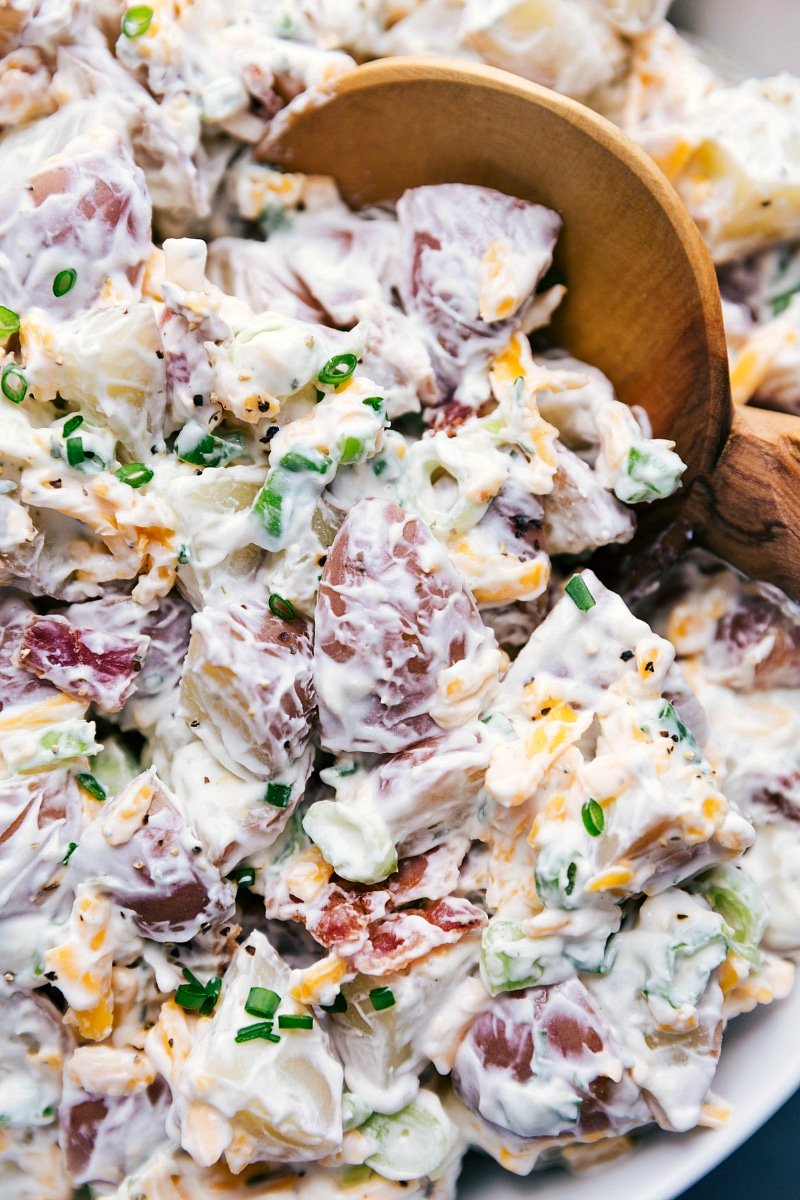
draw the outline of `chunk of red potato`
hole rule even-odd
[[[79,840],[82,821],[82,797],[72,774],[59,769],[26,777],[16,776],[0,781],[0,912],[4,918],[29,915],[34,911],[55,915],[64,903],[55,884],[62,871],[62,860],[70,844]]]
[[[9,171],[3,175],[7,183],[0,196],[0,290],[5,304],[20,313],[36,304],[66,318],[86,309],[110,286],[127,295],[138,287],[151,246],[151,209],[144,178],[121,139],[108,128],[59,112],[39,123],[34,144],[23,128],[6,139],[0,161]],[[53,285],[58,273],[65,270],[76,272],[71,288],[56,297]]]
[[[605,1133],[619,1132],[652,1119],[638,1087],[627,1074],[613,1033],[581,981],[574,979],[554,986],[535,988],[493,999],[491,1006],[478,1016],[457,1052],[453,1074],[454,1088],[466,1105],[491,1125],[522,1138],[558,1137],[582,1139]]]
[[[39,678],[16,664],[16,655],[19,648],[26,622],[33,611],[30,606],[11,595],[0,606],[0,710],[17,704],[26,705],[53,698],[57,695],[56,689],[45,680]]]
[[[409,855],[418,855],[453,839],[454,831],[469,836],[472,827],[477,825],[485,774],[489,760],[489,750],[482,726],[472,726],[436,737],[430,737],[386,760],[369,776],[367,785],[375,798],[375,804],[397,845],[401,861]]]
[[[146,936],[156,941],[188,941],[205,926],[228,919],[234,911],[235,888],[221,877],[219,869],[210,862],[203,847],[193,838],[173,797],[152,768],[138,776],[103,807],[102,814],[86,830],[69,864],[79,878],[95,880],[118,906],[131,912],[136,927]]]
[[[737,689],[790,687],[800,687],[800,609],[777,590],[763,584],[747,584],[731,601],[727,610],[717,621],[713,639],[705,651],[705,662],[708,674],[715,681]]]
[[[614,543],[624,543],[632,539],[635,529],[635,516],[614,495],[601,487],[590,467],[569,449],[557,443],[556,450],[558,467],[553,480],[553,489],[543,500],[545,516],[544,529],[550,554],[578,554]]]
[[[47,998],[40,994],[24,992],[4,985],[0,995],[2,1069],[0,1073],[0,1112],[5,1126],[31,1127],[50,1124],[54,1119],[61,1095],[62,1071],[64,1061],[71,1047],[71,1039],[59,1012]]]
[[[768,772],[760,765],[733,771],[726,782],[726,794],[731,801],[737,804],[745,815],[759,824],[774,822],[800,822],[800,772],[787,763],[782,769],[781,764],[776,763],[774,772]]]
[[[118,1183],[145,1160],[164,1135],[164,1126],[171,1099],[167,1083],[155,1070],[143,1053],[134,1049],[105,1046],[79,1046],[68,1062],[64,1074],[64,1092],[59,1110],[60,1136],[67,1167],[76,1184]]]
[[[399,751],[438,731],[430,712],[437,705],[441,673],[462,661],[476,699],[473,711],[464,711],[464,720],[478,714],[481,695],[496,680],[499,657],[493,637],[483,624],[476,607],[439,543],[421,521],[392,503],[373,498],[357,503],[350,511],[329,552],[317,598],[314,679],[318,701],[322,744],[332,750]]]
[[[56,615],[42,616],[32,614],[26,621],[15,657],[16,664],[39,677],[47,680],[66,693],[98,704],[107,711],[114,712],[119,710],[134,690],[149,643],[147,636],[124,637],[91,629],[80,628],[64,617]]]
[[[287,621],[273,615],[264,601],[257,600],[222,608],[205,609],[195,615],[182,683],[182,701],[199,738],[213,755],[235,774],[243,770],[264,781],[285,772],[302,752],[310,736],[314,703],[311,633],[309,623],[299,616]]]
[[[481,379],[490,360],[507,343],[514,316],[531,295],[550,263],[561,221],[557,214],[543,207],[481,187],[459,184],[445,184],[408,189],[396,205],[400,234],[400,260],[405,266],[399,287],[405,310],[423,320],[438,386],[438,402],[449,400],[454,395],[472,405],[488,396],[488,380]]]
[[[82,630],[89,629],[131,639],[149,639],[136,683],[136,695],[149,696],[169,689],[178,683],[189,643],[193,608],[177,594],[172,593],[149,605],[141,605],[127,597],[110,596],[96,601],[88,601],[68,606],[61,614]]]

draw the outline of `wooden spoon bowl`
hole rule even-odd
[[[609,376],[621,400],[647,410],[655,436],[673,438],[687,467],[681,492],[668,501],[639,508],[640,532],[624,559],[641,576],[651,576],[693,529],[703,543],[746,572],[800,596],[800,418],[748,408],[731,411],[726,348],[716,276],[706,246],[682,202],[656,166],[628,137],[583,105],[504,71],[454,60],[418,57],[378,60],[339,77],[284,121],[278,120],[260,149],[260,157],[290,169],[334,175],[346,200],[355,206],[396,199],[409,187],[446,182],[480,184],[552,207],[564,217],[555,260],[568,281],[568,294],[552,321],[553,340]]]

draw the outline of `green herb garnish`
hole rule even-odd
[[[595,606],[596,602],[583,579],[580,575],[575,575],[568,582],[565,587],[565,592],[573,601],[580,610],[585,612]]]
[[[387,987],[379,987],[372,989],[369,993],[369,997],[373,1008],[377,1011],[382,1011],[394,1006],[396,1002],[394,995],[391,989]]]
[[[70,437],[83,423],[84,419],[82,415],[78,414],[73,414],[65,423],[62,430],[62,435],[65,439]]]
[[[591,798],[584,803],[581,810],[581,814],[584,826],[588,834],[592,837],[597,837],[601,835],[605,826],[605,817],[604,812],[600,804],[595,799]]]
[[[7,338],[20,330],[20,318],[18,314],[12,310],[4,306],[0,305],[0,337]]]
[[[69,842],[67,850],[62,860],[62,865],[67,865],[76,849],[78,844],[74,842]]]
[[[205,985],[187,968],[183,968],[182,973],[187,982],[178,987],[175,994],[175,1002],[181,1007],[190,1011],[199,1011],[200,1015],[207,1016],[213,1012],[220,995],[222,981],[220,977],[211,977]]]
[[[351,353],[343,353],[334,356],[323,366],[318,375],[319,383],[330,386],[338,386],[350,378],[353,374],[357,365],[357,356]]]
[[[243,1027],[238,1030],[235,1036],[235,1043],[242,1043],[257,1039],[266,1040],[275,1043],[280,1042],[281,1038],[273,1033],[273,1021],[264,1021]]]
[[[247,887],[251,887],[255,882],[255,869],[252,867],[240,867],[231,872],[230,877],[238,886]]]
[[[292,602],[288,600],[276,593],[271,593],[268,600],[268,605],[271,613],[277,617],[285,621],[290,621],[296,618],[296,610]]]
[[[85,453],[82,438],[79,436],[66,438],[66,446],[67,460],[69,465],[75,467],[83,463],[85,459]]]
[[[264,798],[265,802],[277,808],[283,809],[288,806],[291,795],[291,785],[269,782],[267,786]]]
[[[348,1007],[346,998],[342,993],[338,993],[331,1005],[320,1005],[321,1009],[327,1013],[332,1013],[340,1014],[346,1012]]]
[[[270,989],[259,987],[251,987],[244,1007],[246,1012],[251,1015],[268,1019],[273,1018],[281,1002],[281,998],[279,994]]]
[[[128,9],[123,16],[121,24],[121,32],[127,38],[132,39],[142,36],[149,28],[154,14],[151,6],[139,5]]]
[[[15,365],[7,365],[3,370],[0,380],[0,387],[6,398],[16,404],[20,404],[25,398],[28,386],[26,377],[20,368]]]
[[[86,792],[99,802],[104,802],[108,794],[105,788],[91,773],[78,773],[75,778],[78,785]]]
[[[73,268],[67,268],[58,272],[53,280],[52,287],[52,292],[57,298],[61,298],[70,292],[76,283],[77,277],[77,271]]]
[[[154,473],[151,469],[147,467],[141,462],[133,462],[119,467],[114,473],[117,478],[131,487],[137,489],[148,483],[152,480]]]
[[[313,1028],[313,1018],[309,1015],[287,1015],[278,1016],[278,1025],[280,1029],[300,1029],[309,1030]]]

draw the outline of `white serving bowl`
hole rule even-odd
[[[717,1130],[698,1129],[689,1134],[647,1133],[633,1152],[590,1174],[572,1175],[556,1169],[517,1179],[478,1155],[471,1155],[465,1164],[457,1197],[462,1200],[673,1200],[735,1150],[800,1087],[800,1058],[796,1053],[797,1031],[800,1026],[800,985],[790,997],[735,1020],[725,1033],[719,1070],[714,1082],[714,1093],[734,1107],[727,1125]],[[800,72],[800,0],[685,0],[675,5],[672,13],[681,26],[722,51],[725,57],[751,75],[765,75],[785,70]]]

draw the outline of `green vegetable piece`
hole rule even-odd
[[[381,412],[384,407],[384,399],[381,397],[376,396],[365,398],[362,403],[377,412]]]
[[[700,875],[687,886],[690,891],[703,895],[711,906],[722,918],[728,928],[730,943],[735,952],[752,962],[758,963],[761,958],[758,947],[768,923],[769,912],[761,892],[751,878],[740,867],[732,865],[721,865]]]
[[[0,338],[6,339],[20,330],[20,318],[18,314],[12,310],[4,306],[0,305]]]
[[[199,1011],[201,1015],[207,1016],[212,1013],[220,995],[222,980],[218,977],[211,977],[205,985],[187,968],[183,968],[182,974],[188,983],[179,986],[175,994],[175,1000],[178,1005],[190,1011]]]
[[[180,565],[185,565],[189,562],[191,557],[189,547],[184,544],[180,544],[178,551],[177,560]]]
[[[240,1028],[235,1035],[235,1043],[241,1043],[259,1039],[276,1043],[281,1040],[279,1036],[273,1033],[273,1021],[265,1021]]]
[[[603,832],[605,825],[605,817],[604,812],[600,804],[592,798],[591,798],[582,805],[581,814],[584,826],[588,834],[592,837],[599,837]]]
[[[443,1108],[437,1096],[423,1089],[412,1103],[399,1112],[389,1115],[374,1113],[360,1128],[365,1137],[375,1145],[376,1149],[366,1160],[367,1165],[372,1167],[383,1177],[398,1181],[408,1181],[429,1175],[436,1177],[450,1157],[458,1141],[458,1134]]]
[[[580,575],[574,575],[568,582],[565,587],[565,592],[573,601],[580,610],[585,612],[595,606],[596,602],[583,579]]]
[[[175,995],[175,1002],[181,1007],[189,1011],[199,1010],[205,1002],[205,991],[199,992],[188,985],[182,984],[177,989]]]
[[[276,489],[277,477],[277,472],[271,472],[255,499],[252,510],[255,515],[259,518],[269,535],[274,538],[280,538],[282,531],[282,492]]]
[[[376,476],[380,476],[385,470],[388,464],[386,460],[382,459],[377,459],[372,464],[372,468],[373,472]]]
[[[190,421],[181,430],[175,442],[175,453],[180,460],[199,467],[216,467],[222,465],[241,454],[242,450],[242,438],[234,434],[228,439],[218,437],[204,429],[198,422]]]
[[[137,5],[128,9],[123,16],[121,23],[121,32],[125,37],[132,39],[142,36],[150,27],[154,13],[151,7],[143,5]]]
[[[571,896],[573,891],[577,872],[577,863],[573,861],[568,864],[566,875],[567,879],[567,884],[564,890],[567,896]]]
[[[287,784],[269,782],[264,797],[264,801],[268,804],[277,808],[284,809],[288,806],[291,796],[291,786]]]
[[[341,465],[346,465],[360,461],[364,454],[365,450],[365,444],[363,440],[352,436],[347,436],[343,443],[340,458]]]
[[[60,298],[69,293],[75,285],[77,278],[77,271],[73,268],[65,268],[57,273],[53,280],[52,287],[52,292],[55,297]]]
[[[281,996],[271,989],[259,987],[251,987],[244,1007],[246,1012],[251,1015],[269,1019],[274,1016],[281,1002]]]
[[[230,878],[239,886],[244,887],[251,887],[255,882],[256,875],[254,867],[240,867],[231,872]]]
[[[290,451],[280,460],[280,468],[295,473],[308,470],[321,474],[325,474],[332,464],[333,460],[330,456],[321,454],[318,450],[313,449],[306,453],[302,453],[298,451]]]
[[[333,1004],[320,1006],[324,1012],[334,1014],[340,1014],[346,1012],[348,1007],[346,997],[340,992],[332,1003]]]
[[[83,423],[84,419],[82,415],[78,414],[73,414],[65,423],[62,430],[62,435],[65,439],[70,437]]]
[[[105,801],[107,794],[106,788],[90,773],[78,773],[75,778],[77,783],[86,793],[90,795],[99,802]]]
[[[533,940],[525,936],[518,921],[494,918],[483,931],[481,946],[481,978],[488,992],[493,995],[506,991],[522,989],[536,985],[542,974],[543,967],[540,961],[541,947]]]
[[[151,469],[146,467],[142,462],[133,462],[120,467],[114,472],[117,478],[131,487],[137,489],[147,484],[152,480],[154,473]]]
[[[800,292],[800,282],[786,291],[770,299],[769,303],[772,310],[773,316],[778,316],[787,309],[793,297]]]
[[[81,436],[67,438],[66,443],[67,461],[70,466],[76,467],[83,463],[85,458],[83,442]]]
[[[370,990],[369,995],[370,1001],[375,1011],[382,1011],[390,1008],[394,1006],[396,1002],[395,997],[391,989],[387,987],[379,987]]]
[[[7,399],[16,404],[22,403],[27,393],[28,384],[26,376],[20,368],[12,364],[5,367],[0,378],[0,388]]]
[[[69,842],[67,850],[62,860],[63,865],[67,865],[76,849],[78,844],[74,842]]]
[[[337,386],[348,380],[353,374],[357,365],[357,356],[351,353],[343,353],[334,356],[323,366],[318,375],[319,383],[330,386]]]
[[[273,615],[285,621],[290,621],[296,618],[296,610],[292,602],[288,600],[276,593],[271,593],[268,600],[268,606]]]
[[[295,1015],[287,1014],[278,1017],[278,1028],[285,1029],[309,1030],[313,1028],[314,1023],[313,1018],[309,1015]]]

